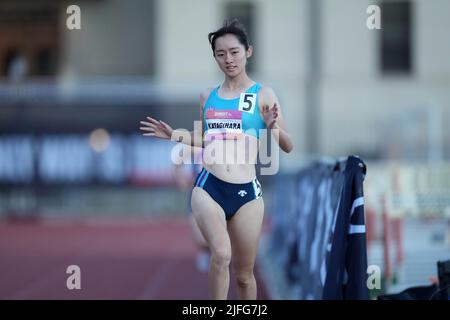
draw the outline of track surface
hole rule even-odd
[[[188,220],[181,218],[156,218],[152,220],[132,221],[110,221],[71,223],[29,223],[17,222],[0,224],[0,299],[162,299],[166,300],[179,299],[208,299],[207,273],[198,271],[195,263],[196,253]],[[66,272],[69,265],[78,265],[81,270],[81,290],[69,290],[65,284],[69,276]],[[256,274],[258,285],[258,299],[269,299],[263,282],[256,268]],[[237,299],[233,275],[231,281],[229,299]]]

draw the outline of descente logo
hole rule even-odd
[[[237,193],[242,197],[243,197],[248,193],[244,190],[241,190]]]

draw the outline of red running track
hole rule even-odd
[[[118,221],[113,222],[64,224],[32,223],[17,222],[0,224],[0,299],[156,299],[160,300],[185,299],[208,299],[207,273],[198,271],[195,264],[196,250],[188,221],[184,218],[156,219],[130,222]],[[68,265],[78,265],[81,270],[81,290],[69,290],[66,285],[67,278],[71,275],[66,272]],[[258,284],[258,299],[269,299],[266,289],[256,267],[256,276]],[[231,275],[230,299],[237,299],[234,280]]]

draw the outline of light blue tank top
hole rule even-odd
[[[254,136],[259,139],[259,130],[267,127],[260,115],[258,104],[258,96],[261,86],[258,82],[251,86],[245,93],[241,93],[240,97],[233,99],[224,99],[218,96],[218,92],[219,86],[212,90],[205,104],[203,112],[204,121],[203,123],[205,135],[219,135],[224,134],[229,135],[246,133]]]

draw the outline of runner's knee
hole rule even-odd
[[[212,262],[215,264],[221,267],[228,267],[230,263],[231,259],[231,248],[230,248],[226,246],[222,246],[213,249],[211,250]]]
[[[249,270],[251,271],[244,271],[246,272],[238,271],[236,274],[236,280],[238,287],[243,288],[245,288],[249,286],[254,276],[253,274],[253,270]]]

